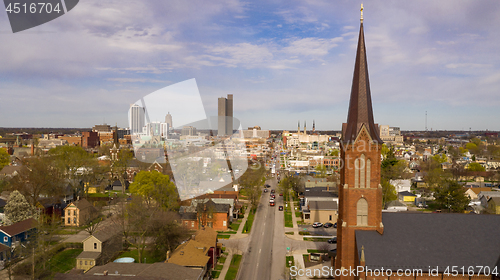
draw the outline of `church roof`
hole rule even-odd
[[[485,215],[451,214],[442,213],[438,214],[416,213],[382,213],[384,230],[382,235],[375,231],[356,231],[356,242],[359,255],[363,245],[367,269],[391,269],[395,271],[402,268],[421,269],[425,272],[438,266],[440,272],[448,267],[488,266],[492,269],[496,266],[500,256],[500,240],[497,235],[500,227],[500,215]]]
[[[377,127],[374,123],[369,79],[365,45],[363,26],[361,22],[354,71],[347,122],[343,127],[343,134],[342,138],[343,142],[354,142],[362,127],[364,125],[373,141],[380,143],[383,141],[380,139]]]

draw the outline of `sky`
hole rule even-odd
[[[83,0],[67,14],[45,24],[13,34],[6,13],[0,11],[0,127],[89,127],[104,123],[128,127],[128,106],[142,97],[168,86],[195,79],[207,117],[217,115],[217,98],[234,94],[234,117],[240,120],[243,127],[259,126],[263,129],[281,129],[296,130],[298,121],[310,129],[314,119],[317,130],[339,130],[346,120],[360,21],[360,2],[352,1],[310,0],[305,1],[285,0],[248,1],[230,0],[213,1],[197,0]],[[364,2],[364,30],[375,122],[384,125],[396,126],[404,130],[424,130],[427,111],[427,128],[435,130],[500,130],[499,114],[500,96],[500,1],[453,0],[377,1]],[[174,98],[165,101],[165,111],[174,111],[180,107]],[[180,124],[172,114],[175,127]]]

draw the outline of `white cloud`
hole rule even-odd
[[[342,42],[344,38],[340,37],[330,39],[314,38],[304,38],[295,40],[291,42],[288,47],[283,48],[283,51],[290,54],[309,56],[323,56],[327,54],[329,50],[337,46],[338,46],[337,42]]]

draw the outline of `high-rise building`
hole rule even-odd
[[[225,136],[233,134],[233,94],[228,94],[227,98],[222,97],[218,99],[218,136]]]
[[[136,104],[132,104],[130,107],[129,112],[129,117],[130,133],[133,134],[141,133],[145,124],[145,112],[144,107],[142,107]]]
[[[166,116],[165,117],[165,123],[169,124],[168,125],[168,127],[173,128],[173,126],[172,115],[168,112]]]
[[[191,136],[196,135],[197,131],[195,127],[191,126],[185,126],[182,128],[181,135],[184,136]]]

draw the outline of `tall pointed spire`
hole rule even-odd
[[[354,72],[349,107],[347,122],[343,128],[343,141],[345,142],[350,141],[351,142],[355,140],[362,126],[364,125],[373,141],[382,143],[377,130],[377,126],[374,123],[371,97],[368,70],[364,37],[363,22],[363,6],[361,6],[361,20]]]

